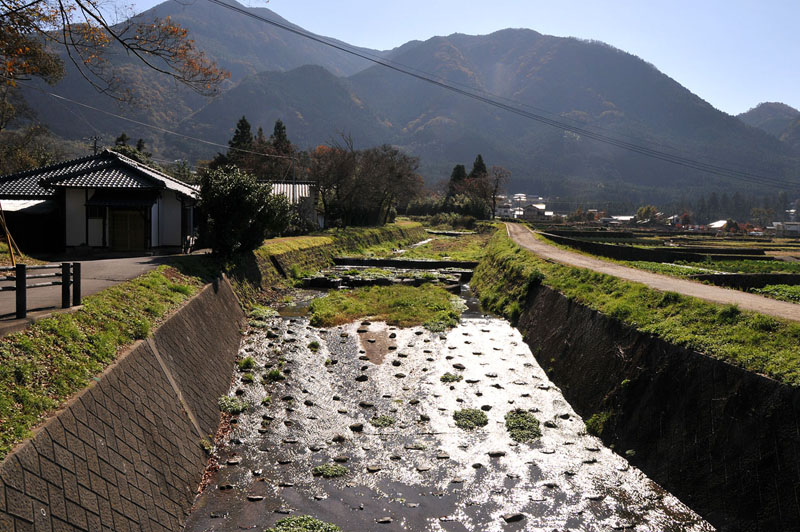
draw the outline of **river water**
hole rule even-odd
[[[345,531],[538,531],[567,530],[706,531],[714,528],[587,432],[583,423],[544,372],[517,331],[504,319],[483,315],[470,299],[460,326],[440,334],[420,328],[395,328],[379,322],[358,322],[325,330],[312,327],[303,316],[273,318],[266,329],[251,329],[242,342],[241,355],[256,358],[255,383],[244,383],[238,370],[230,393],[246,400],[253,406],[237,417],[225,447],[219,451],[220,468],[198,499],[185,527],[189,531],[263,530],[288,515],[310,515],[338,525]],[[515,408],[533,412],[541,424],[542,437],[532,444],[517,444],[507,435],[504,415]],[[463,408],[481,409],[489,418],[488,426],[467,432],[455,426],[452,413]],[[343,477],[327,479],[311,475],[315,466],[334,462],[349,470]],[[280,369],[286,380],[263,385],[261,378],[271,369]],[[378,428],[369,422],[376,416],[388,416],[395,420],[392,426]],[[439,379],[445,372],[464,376],[460,382],[444,383]]]

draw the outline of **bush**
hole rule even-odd
[[[289,216],[289,204],[284,196],[271,194],[270,184],[259,183],[255,177],[234,167],[205,171],[200,180],[200,209],[205,217],[205,237],[215,253],[223,257],[229,257],[238,252],[250,251],[259,247],[268,236],[281,233],[287,229]]]
[[[233,397],[223,396],[218,399],[218,405],[220,410],[226,413],[233,414],[238,414],[244,412],[249,406],[249,404],[243,400]]]
[[[613,415],[613,412],[609,411],[603,411],[605,412],[594,413],[585,423],[587,433],[599,437],[601,436],[606,424]]]
[[[256,361],[251,357],[249,356],[241,359],[237,362],[239,370],[244,371],[252,370],[256,365]]]

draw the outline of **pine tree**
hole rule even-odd
[[[251,150],[253,143],[253,137],[250,124],[244,115],[238,122],[233,136],[228,143],[231,149]],[[229,149],[229,157],[232,155]]]
[[[478,178],[485,177],[488,173],[487,168],[482,158],[482,154],[478,154],[473,164],[473,167],[468,177],[471,178]]]
[[[451,197],[457,194],[459,189],[467,177],[465,166],[460,163],[453,168],[448,185],[448,196]]]

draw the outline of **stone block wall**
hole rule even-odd
[[[216,431],[219,419],[216,399],[227,392],[240,340],[240,326],[243,313],[228,282],[223,280],[207,287],[156,330],[149,340],[138,342],[90,385],[47,421],[0,464],[0,530],[4,532],[43,531],[179,531],[192,504],[207,458],[200,444],[201,438]]]

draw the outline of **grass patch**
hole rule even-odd
[[[463,380],[463,376],[459,375],[452,374],[448,372],[449,373],[446,373],[440,377],[440,381],[444,383],[449,383],[458,382]]]
[[[385,428],[394,425],[395,420],[392,416],[386,415],[374,416],[376,417],[371,418],[370,422],[373,426],[381,428]]]
[[[609,411],[604,411],[602,412],[596,413],[589,418],[585,423],[587,433],[599,437],[601,436],[606,424],[613,415],[613,412]]]
[[[788,285],[780,284],[778,285],[768,285],[761,288],[755,288],[750,290],[751,292],[767,296],[776,299],[796,303],[800,303],[800,286],[796,285]]]
[[[312,474],[315,476],[320,476],[324,478],[333,478],[340,477],[346,475],[349,471],[347,467],[337,464],[325,464],[316,466],[312,470]]]
[[[248,371],[254,369],[256,365],[254,358],[249,356],[242,359],[238,360],[237,364],[240,371]]]
[[[308,345],[308,347],[311,351],[316,353],[320,348],[320,344],[318,341],[314,340],[315,341],[311,341]]]
[[[266,383],[272,383],[282,381],[286,378],[284,374],[278,369],[272,369],[263,376],[263,381]]]
[[[315,518],[308,516],[292,516],[279,520],[273,528],[266,529],[265,532],[341,532],[341,528],[335,525],[321,521]]]
[[[235,397],[225,396],[221,396],[218,400],[219,409],[223,412],[231,414],[239,414],[247,410],[250,405],[245,401]]]
[[[94,376],[100,373],[116,358],[119,351],[137,339],[143,338],[164,319],[167,314],[181,305],[203,285],[199,278],[181,275],[176,269],[168,266],[162,266],[131,281],[124,282],[83,299],[84,308],[74,313],[58,314],[30,325],[26,330],[0,338],[0,459],[17,443],[29,435],[32,428],[73,394],[86,387]]]
[[[542,436],[539,422],[533,414],[523,409],[516,409],[509,412],[505,415],[505,425],[510,436],[514,441],[523,443],[532,441]]]
[[[453,416],[456,426],[464,430],[471,430],[488,425],[488,417],[483,411],[476,409],[462,409],[454,412]]]
[[[494,231],[495,226],[487,223],[479,225],[479,232],[475,234],[468,234],[459,236],[427,235],[432,240],[425,244],[414,247],[408,247],[404,253],[398,256],[404,259],[452,260],[475,261],[479,260],[488,241]],[[387,258],[398,257],[395,251],[398,243],[382,243],[365,248],[362,252],[364,256]]]
[[[643,285],[592,271],[544,261],[514,244],[504,232],[498,232],[490,242],[484,258],[476,270],[472,282],[485,308],[515,321],[531,289],[541,283],[588,307],[615,318],[643,332],[655,335],[671,343],[701,352],[791,385],[800,385],[800,324],[769,318],[753,312],[741,311],[736,307],[720,305],[673,293],[665,293]]]
[[[318,327],[328,327],[347,323],[357,319],[369,317],[378,320],[385,321],[391,325],[406,327],[421,325],[437,331],[452,327],[458,324],[460,314],[454,297],[441,287],[427,284],[420,287],[402,286],[379,286],[365,287],[352,290],[331,292],[324,297],[316,299],[310,304],[311,325]]]

